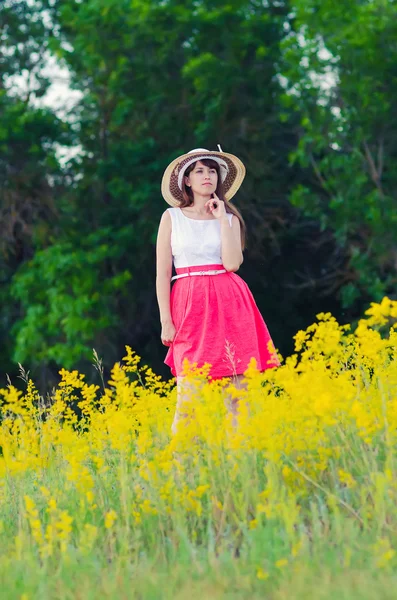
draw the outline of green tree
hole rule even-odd
[[[56,156],[56,144],[67,142],[68,136],[67,128],[51,111],[35,108],[32,101],[43,96],[48,88],[49,83],[42,73],[46,61],[45,54],[48,47],[49,32],[43,21],[39,6],[15,0],[3,2],[0,8],[0,223],[1,230],[0,243],[0,300],[1,308],[0,331],[0,358],[3,372],[13,372],[13,367],[10,363],[13,347],[12,326],[20,314],[11,294],[12,278],[19,267],[33,256],[35,247],[54,237],[58,211],[57,196],[64,183]],[[13,90],[13,78],[28,73],[23,86]]]
[[[286,190],[290,184],[280,174],[295,140],[288,136],[287,127],[279,122],[277,98],[281,90],[276,76],[280,41],[285,34],[285,22],[288,18],[288,3],[272,2],[267,6],[253,1],[165,2],[110,0],[78,2],[66,0],[52,4],[51,18],[57,25],[51,44],[53,51],[68,64],[72,74],[72,86],[85,92],[75,115],[82,152],[81,158],[72,165],[80,179],[67,190],[63,222],[63,234],[54,244],[38,253],[15,278],[14,291],[24,310],[24,317],[18,322],[15,356],[20,360],[56,360],[67,366],[75,365],[78,357],[87,359],[93,345],[110,362],[119,359],[125,343],[129,343],[151,361],[162,363],[164,349],[159,342],[159,324],[154,282],[155,268],[155,239],[161,212],[167,207],[160,196],[160,180],[164,168],[173,157],[193,147],[222,145],[225,150],[237,153],[247,164],[251,176],[238,199],[252,232],[250,245],[253,259],[252,275],[258,278],[260,247],[266,247],[280,211],[280,198],[286,204]],[[269,219],[265,224],[263,217],[266,205]],[[38,282],[45,282],[46,293]]]
[[[356,300],[379,300],[385,293],[395,295],[397,256],[396,174],[393,168],[397,152],[397,80],[395,75],[397,22],[397,4],[386,0],[335,3],[328,0],[294,0],[293,7],[295,17],[293,33],[283,42],[285,87],[283,119],[299,114],[299,142],[290,157],[292,163],[301,165],[306,171],[306,182],[296,186],[291,197],[293,204],[321,222],[323,228],[332,231],[341,250],[326,274],[331,286],[340,291],[344,306],[351,306]]]
[[[288,166],[288,157],[299,139],[294,129],[299,117],[293,114],[288,124],[279,119],[281,94],[285,93],[280,83],[281,43],[290,35],[293,17],[288,1],[212,0],[189,1],[119,0],[47,0],[46,13],[53,26],[48,48],[70,69],[73,87],[82,91],[82,99],[74,111],[72,128],[82,152],[67,164],[68,185],[58,199],[61,207],[57,237],[37,247],[34,256],[19,268],[13,279],[12,290],[21,310],[15,331],[14,359],[30,365],[76,367],[90,358],[93,346],[109,365],[122,356],[126,342],[134,348],[159,372],[169,373],[163,365],[165,350],[159,339],[160,330],[155,292],[155,242],[160,215],[167,207],[160,195],[160,182],[163,171],[172,158],[194,147],[221,147],[240,156],[247,166],[248,176],[236,201],[247,222],[249,236],[245,262],[240,272],[252,289],[279,347],[285,352],[294,331],[312,321],[313,313],[333,308],[318,296],[322,287],[306,288],[295,272],[303,266],[315,283],[334,249],[329,239],[321,252],[313,252],[307,244],[321,241],[322,234],[314,218],[305,218],[287,202],[289,193],[303,179],[300,165]]]

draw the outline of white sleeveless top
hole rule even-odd
[[[219,219],[203,220],[192,219],[186,216],[179,207],[167,208],[170,214],[172,223],[171,244],[173,261],[175,268],[212,264],[222,264],[221,251],[221,227]],[[232,225],[232,213],[227,213],[230,227]]]

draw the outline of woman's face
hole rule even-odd
[[[193,194],[204,196],[209,196],[216,191],[218,180],[218,175],[215,168],[205,166],[201,161],[197,161],[193,169],[185,179],[186,185],[191,188]]]

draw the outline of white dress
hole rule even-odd
[[[172,249],[173,261],[175,268],[222,263],[221,252],[221,226],[218,219],[198,220],[187,217],[178,206],[167,209],[170,214],[172,223],[171,245]],[[230,226],[232,225],[233,214],[227,213]]]

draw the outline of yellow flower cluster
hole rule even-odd
[[[315,323],[295,336],[295,352],[276,368],[260,373],[253,358],[245,374],[245,389],[237,389],[231,380],[208,380],[208,364],[199,370],[185,361],[185,379],[191,383],[191,393],[182,410],[185,416],[173,437],[170,432],[177,399],[175,380],[164,382],[128,347],[124,360],[113,367],[106,389],[87,383],[83,374],[62,369],[59,383],[50,402],[43,402],[31,380],[23,393],[11,385],[0,391],[0,547],[17,561],[30,551],[40,561],[60,561],[99,553],[111,561],[119,553],[127,552],[137,560],[144,554],[162,555],[185,544],[239,555],[243,548],[254,547],[261,531],[278,532],[274,550],[252,557],[252,577],[263,585],[297,562],[315,540],[331,530],[335,545],[343,539],[345,521],[365,532],[375,531],[369,550],[376,568],[396,567],[395,543],[390,534],[397,526],[394,508],[397,500],[396,454],[397,434],[397,302],[385,298],[381,304],[373,304],[353,333],[348,325],[341,325],[329,314],[319,314]],[[228,410],[229,399],[238,399],[237,423]],[[11,499],[19,505],[19,516],[10,516]],[[353,560],[350,548],[342,551],[346,565]]]

